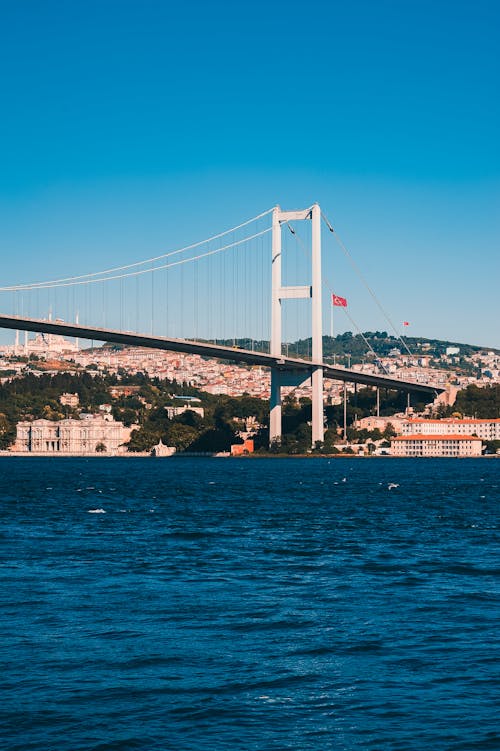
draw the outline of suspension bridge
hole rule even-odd
[[[312,443],[322,442],[324,437],[323,382],[325,378],[343,382],[348,383],[435,395],[443,389],[433,385],[398,379],[383,373],[368,373],[332,365],[323,360],[323,335],[333,292],[324,270],[321,235],[322,220],[333,234],[332,226],[317,203],[305,209],[287,212],[276,206],[237,226],[201,241],[143,260],[90,273],[0,287],[4,307],[11,309],[0,315],[0,328],[43,333],[185,353],[269,368],[271,373],[270,441],[280,441],[282,388],[310,385],[312,398]],[[310,358],[290,355],[290,343],[301,338],[311,341]],[[329,306],[323,306],[323,289],[328,291]],[[305,238],[298,228],[310,225]],[[385,311],[366,283],[380,310]],[[349,319],[363,337],[350,314],[345,310]],[[405,341],[398,335],[401,343],[409,351]]]

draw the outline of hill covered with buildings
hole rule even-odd
[[[185,354],[107,344],[86,349],[60,337],[38,335],[4,349],[0,356],[0,449],[31,446],[78,447],[86,451],[148,451],[159,442],[181,451],[227,451],[230,446],[251,437],[257,450],[268,451],[269,370]],[[420,396],[412,396],[409,406],[403,393],[380,389],[378,403],[374,389],[349,386],[344,420],[343,383],[326,379],[324,392],[326,428],[325,443],[316,451],[350,451],[353,445],[388,442],[401,420],[416,415],[448,420],[461,418],[500,419],[500,355],[498,350],[434,340],[408,338],[403,341],[382,332],[366,332],[356,335],[348,331],[334,338],[324,337],[324,360],[365,373],[387,373],[393,377],[438,386],[445,391],[433,405]],[[290,453],[303,453],[310,450],[310,392],[307,386],[285,390],[283,413],[283,441],[272,449]],[[285,354],[307,358],[310,353],[310,339],[285,345]],[[239,340],[225,343],[247,348],[268,349],[268,343]]]
[[[84,371],[77,373],[28,373],[5,381],[0,386],[0,449],[15,448],[22,451],[46,449],[42,441],[47,440],[47,450],[94,452],[147,452],[160,442],[179,451],[202,452],[229,451],[231,445],[241,443],[251,435],[256,450],[268,451],[268,400],[244,394],[238,397],[221,394],[215,395],[174,380],[152,378],[143,373],[123,375]],[[352,451],[352,444],[388,442],[405,416],[406,398],[397,391],[381,391],[377,418],[375,390],[364,388],[348,394],[345,426],[343,404],[325,405],[326,432],[324,445],[315,447],[319,453],[335,453],[340,450]],[[500,417],[500,384],[481,387],[472,385],[457,394],[454,406],[420,404],[413,407],[410,414],[456,419],[465,416],[483,419]],[[273,452],[297,454],[309,452],[311,442],[311,402],[307,397],[296,398],[291,392],[283,404],[283,439],[280,446],[271,447]],[[39,434],[29,432],[30,424],[41,428]],[[37,434],[41,444],[32,442]]]

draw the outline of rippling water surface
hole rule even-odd
[[[0,738],[7,751],[160,751],[363,749],[421,751],[498,749],[498,612],[500,463],[496,460],[383,460],[63,459],[0,458],[0,685]]]

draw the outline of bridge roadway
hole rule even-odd
[[[297,358],[285,357],[280,358],[269,354],[204,342],[154,336],[101,328],[96,328],[59,321],[49,321],[16,316],[0,315],[0,328],[70,336],[82,339],[110,342],[155,349],[192,354],[219,359],[223,359],[298,373],[302,371],[306,374],[316,365],[323,367],[324,378],[370,386],[377,386],[409,392],[418,392],[432,395],[444,391],[441,387],[411,382],[385,376],[362,373],[353,370]]]

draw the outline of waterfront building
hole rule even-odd
[[[81,419],[65,419],[58,421],[42,419],[30,421],[22,421],[18,423],[16,441],[12,450],[18,452],[50,454],[77,454],[114,453],[123,453],[127,450],[124,445],[129,439],[134,426],[127,428],[121,423],[100,415],[85,414],[81,415]]]
[[[486,441],[496,440],[500,440],[500,419],[469,419],[447,418],[442,420],[411,419],[404,422],[401,431],[403,435],[417,434],[434,435],[454,434],[464,436],[476,436]]]
[[[254,453],[254,440],[250,438],[246,438],[242,444],[232,444],[230,450],[231,456],[242,456]]]
[[[462,457],[481,456],[482,442],[480,438],[467,435],[446,434],[440,435],[416,434],[395,437],[391,441],[391,452],[392,456],[409,457]]]
[[[154,446],[151,451],[151,456],[156,457],[169,457],[176,453],[176,448],[163,444],[162,440],[160,439],[159,443]]]

